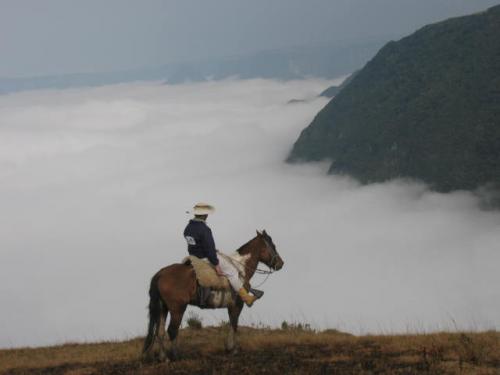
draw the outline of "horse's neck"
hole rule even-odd
[[[248,256],[248,257],[245,263],[245,281],[249,282],[249,281],[253,276],[257,268],[259,261],[259,256],[258,237],[256,237],[250,241],[246,244],[241,247],[237,252],[242,256]]]

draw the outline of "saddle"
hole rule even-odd
[[[197,294],[197,306],[204,308],[210,308],[225,307],[233,301],[235,297],[235,293],[232,289],[227,277],[218,275],[213,265],[206,259],[201,259],[195,256],[188,256],[182,260],[183,264],[192,266],[198,283]],[[259,299],[264,295],[263,291],[249,287],[249,292]],[[218,252],[218,255],[223,257],[232,262],[232,258],[225,254]],[[240,277],[242,276],[240,272]]]
[[[195,272],[196,277],[200,286],[206,288],[217,290],[231,290],[231,287],[227,278],[223,276],[219,276],[215,270],[215,268],[209,261],[205,259],[201,259],[195,256],[187,256],[181,263],[192,266]]]

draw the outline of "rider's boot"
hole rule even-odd
[[[263,291],[249,287],[249,292],[255,296],[258,299],[262,298],[264,294],[264,291]]]
[[[240,288],[240,289],[238,292],[238,293],[241,298],[245,303],[247,306],[251,307],[257,298],[254,296],[248,293],[246,289],[244,288]]]

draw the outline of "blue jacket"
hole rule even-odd
[[[215,245],[211,229],[207,226],[205,222],[196,220],[190,220],[184,231],[184,236],[187,242],[189,254],[201,258],[207,258],[214,265],[218,265],[219,262],[217,257]]]

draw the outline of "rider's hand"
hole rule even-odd
[[[220,267],[220,265],[216,265],[215,268],[216,271],[219,276],[225,276],[225,275],[222,271]]]

